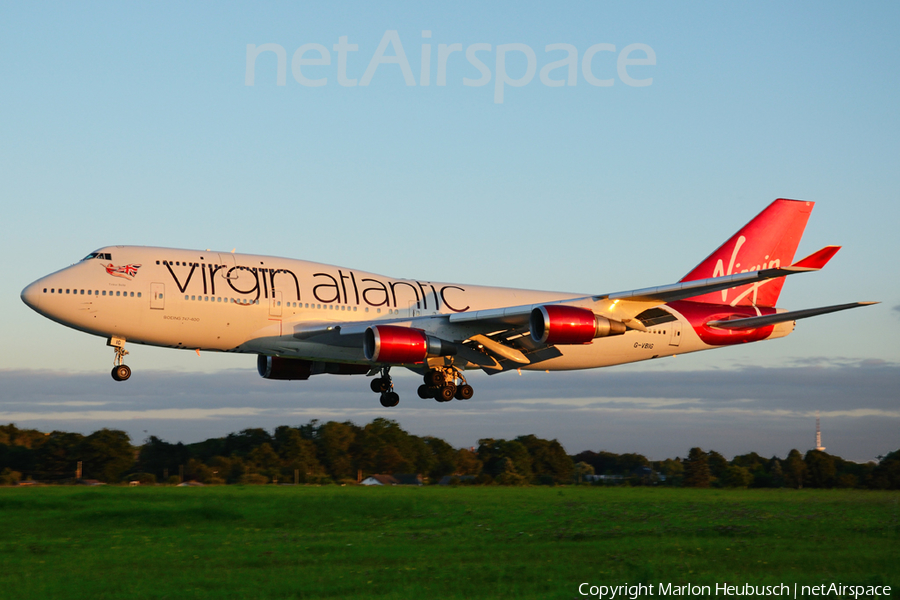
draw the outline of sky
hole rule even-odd
[[[695,445],[732,455],[753,450],[770,455],[813,446],[815,411],[820,411],[827,450],[852,460],[868,460],[900,447],[900,284],[896,264],[900,202],[898,87],[900,7],[893,3],[754,4],[577,2],[560,7],[507,2],[398,7],[368,3],[28,3],[0,8],[0,245],[3,255],[0,302],[0,420],[28,427],[88,432],[105,426],[126,429],[137,444],[148,435],[189,442],[242,429],[336,418],[361,423],[387,415],[418,435],[438,435],[459,446],[530,433],[560,440],[571,453],[587,449],[676,457]],[[803,321],[789,338],[650,363],[568,374],[472,375],[477,395],[467,403],[440,404],[415,398],[413,376],[396,378],[404,399],[396,410],[382,409],[362,379],[325,376],[286,384],[258,379],[254,357],[129,347],[133,379],[120,385],[108,378],[113,356],[104,340],[63,328],[28,309],[17,296],[27,284],[105,245],[125,244],[214,249],[301,258],[399,277],[599,294],[674,282],[778,196],[817,202],[797,256],[833,243],[844,247],[823,272],[792,277],[779,302],[791,310],[861,300],[882,301],[875,306]],[[279,72],[279,48],[284,50],[283,82]]]

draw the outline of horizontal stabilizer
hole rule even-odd
[[[793,321],[805,318],[879,303],[877,302],[855,302],[846,304],[817,308],[786,312],[768,315],[730,320],[720,320],[707,322],[707,326],[723,329],[753,329],[779,323]]]
[[[792,267],[797,268],[815,270],[821,270],[841,248],[841,246],[827,246],[793,264]]]

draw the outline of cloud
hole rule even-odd
[[[892,308],[892,312],[893,311],[897,313],[900,313],[900,303]]]
[[[108,375],[27,370],[0,370],[0,422],[14,422],[23,427],[89,432],[106,426],[125,429],[136,443],[153,434],[171,441],[193,442],[246,428],[301,424],[313,419],[349,421],[363,424],[379,416],[395,419],[416,435],[437,435],[458,446],[472,446],[482,437],[509,437],[529,433],[560,440],[571,453],[586,449],[641,452],[655,458],[682,455],[693,445],[716,449],[728,455],[753,451],[784,456],[791,448],[808,449],[814,440],[814,413],[820,410],[826,446],[846,459],[865,460],[900,447],[900,408],[895,395],[900,382],[900,365],[878,361],[806,361],[790,367],[692,371],[642,370],[627,367],[563,373],[509,373],[492,376],[470,375],[477,394],[468,402],[438,403],[416,397],[419,377],[400,371],[394,380],[402,399],[397,409],[382,408],[363,377],[317,376],[307,381],[270,381],[261,379],[252,368],[208,373],[138,372],[126,383],[113,382]]]

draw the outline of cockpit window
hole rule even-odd
[[[92,259],[111,260],[111,253],[102,253],[96,252],[88,255],[83,259],[83,261]]]

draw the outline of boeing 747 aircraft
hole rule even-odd
[[[789,312],[775,306],[786,276],[821,269],[840,248],[830,245],[795,263],[793,258],[814,203],[779,198],[675,284],[613,293],[579,294],[490,287],[393,278],[347,268],[290,259],[234,253],[132,246],[111,246],[98,249],[76,264],[33,282],[20,295],[33,310],[63,325],[104,338],[115,351],[113,379],[124,382],[132,373],[124,362],[126,342],[182,349],[256,354],[259,374],[266,379],[304,380],[315,374],[367,374],[384,407],[397,406],[399,399],[390,376],[391,367],[404,367],[424,376],[417,395],[442,402],[474,396],[463,372],[478,369],[493,374],[515,369],[564,370],[596,368],[782,337],[792,332],[797,319],[872,304],[866,301]]]

